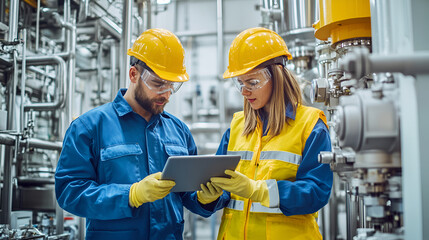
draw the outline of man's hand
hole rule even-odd
[[[129,202],[130,206],[134,207],[138,207],[144,203],[148,202],[152,202],[156,200],[164,198],[165,196],[169,194],[172,187],[175,186],[175,182],[170,180],[160,180],[161,172],[158,172],[147,176],[139,182],[134,183],[130,188],[129,197]]]
[[[223,190],[219,187],[215,186],[209,182],[208,181],[206,185],[202,184],[200,185],[202,190],[197,192],[197,198],[200,203],[204,204],[208,204],[216,200],[223,194]]]

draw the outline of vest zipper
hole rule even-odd
[[[259,167],[259,163],[261,150],[262,144],[262,132],[261,130],[258,146],[255,162],[254,167],[254,173],[253,180],[256,180],[258,167]],[[247,238],[247,230],[250,212],[251,204],[252,206],[252,202],[249,198],[247,201],[248,203],[246,209],[245,208],[246,214],[244,229],[244,240],[248,239]],[[258,124],[260,124],[259,122],[258,120]],[[258,129],[257,127],[256,131]]]

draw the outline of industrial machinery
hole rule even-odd
[[[301,54],[306,51],[299,51],[292,54],[297,60],[291,62],[289,68],[294,69],[301,79],[301,87],[305,98],[310,105],[323,109],[328,116],[332,141],[332,152],[322,152],[319,156],[319,161],[329,165],[336,174],[330,202],[321,212],[321,230],[325,239],[426,239],[428,235],[422,226],[424,221],[421,213],[417,214],[412,204],[416,196],[427,196],[418,204],[428,203],[427,193],[421,185],[425,178],[416,166],[425,166],[422,156],[418,157],[424,150],[412,147],[412,143],[421,146],[421,136],[405,122],[417,124],[416,118],[407,114],[417,115],[420,123],[416,127],[426,129],[420,134],[427,135],[427,130],[420,121],[428,119],[428,113],[421,99],[426,99],[414,85],[418,82],[427,89],[428,84],[420,79],[427,79],[428,48],[419,41],[428,37],[428,31],[414,26],[421,26],[420,21],[427,18],[419,9],[428,9],[428,4],[421,1],[374,1],[362,0],[278,1],[261,1],[263,8],[261,25],[269,27],[279,32],[292,49],[296,47],[295,43],[306,42],[307,52],[315,54]],[[314,57],[318,68],[314,75],[301,75],[303,55]],[[315,15],[313,9],[319,13],[313,25],[315,40],[310,36],[302,35],[308,28],[303,23]],[[415,112],[406,110],[411,105],[404,102],[413,103]],[[416,171],[417,177],[412,176],[411,167]],[[410,149],[418,152],[411,155]],[[308,56],[306,62],[312,66]],[[413,197],[405,192],[414,193]],[[415,185],[409,185],[412,179]],[[416,223],[412,219],[421,219]],[[420,195],[419,190],[427,195]],[[285,22],[278,21],[283,17]]]
[[[1,199],[1,216],[0,239],[73,239],[83,235],[84,226],[82,219],[75,216],[64,215],[62,210],[57,206],[54,189],[54,176],[56,164],[62,147],[62,139],[66,129],[73,118],[93,107],[109,101],[118,89],[117,66],[116,58],[121,36],[121,25],[122,11],[118,12],[115,3],[105,1],[88,3],[90,1],[27,1],[12,0],[0,2],[0,30],[0,152],[2,164]],[[108,79],[113,82],[105,83],[106,75]]]

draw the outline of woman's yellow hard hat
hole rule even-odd
[[[246,73],[260,64],[277,57],[281,56],[285,56],[290,60],[292,57],[283,39],[274,31],[260,27],[248,29],[240,33],[232,42],[229,52],[229,65],[223,75],[223,78],[229,78],[238,76]]]

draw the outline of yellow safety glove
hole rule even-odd
[[[224,172],[232,178],[217,177],[213,177],[210,179],[213,185],[217,186],[229,192],[245,198],[249,198],[254,202],[260,202],[264,206],[269,207],[269,193],[267,183],[263,180],[253,180],[249,178],[241,173],[236,171],[227,170]]]
[[[160,180],[161,172],[158,172],[147,176],[140,181],[133,184],[130,189],[129,196],[129,202],[130,206],[138,208],[140,206],[144,203],[148,202],[152,202],[156,200],[161,199],[168,195],[172,187],[175,186],[175,182],[170,180]]]
[[[209,182],[208,181],[206,185],[202,184],[200,186],[202,190],[201,191],[197,191],[197,198],[200,203],[204,204],[208,204],[216,200],[223,194],[223,190],[219,187],[215,186]]]

